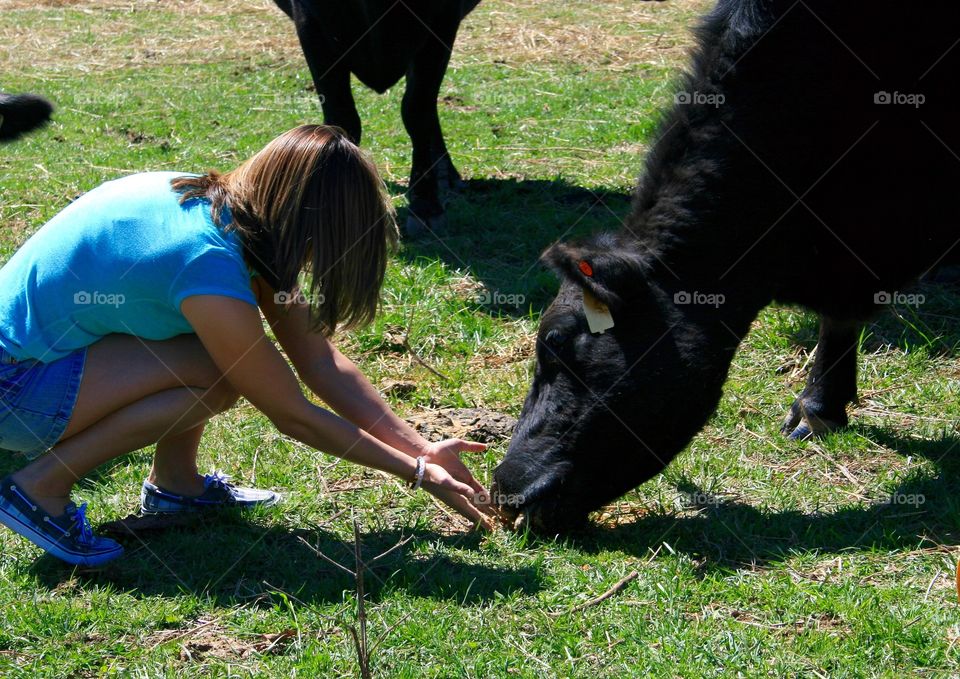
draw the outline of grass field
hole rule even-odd
[[[350,628],[359,625],[355,579],[314,553],[355,568],[354,516],[365,560],[400,545],[363,570],[372,674],[404,677],[851,676],[955,675],[960,671],[960,622],[953,576],[960,539],[960,317],[955,288],[926,283],[922,307],[893,309],[864,331],[854,426],[817,442],[789,443],[777,433],[782,413],[802,387],[816,337],[816,318],[794,308],[765,309],[737,355],[720,407],[706,428],[665,473],[595,516],[595,529],[567,540],[549,541],[511,533],[477,536],[424,495],[284,438],[244,403],[208,426],[201,464],[286,493],[283,505],[248,516],[228,516],[129,538],[126,558],[100,572],[73,571],[6,530],[0,531],[0,676],[356,676],[361,671]],[[389,396],[404,416],[444,407],[476,407],[517,415],[529,382],[535,326],[557,283],[535,263],[540,250],[555,239],[619,226],[660,108],[670,102],[693,20],[707,1],[485,0],[464,23],[442,93],[441,113],[452,155],[471,187],[449,203],[449,233],[406,243],[390,266],[383,313],[372,327],[340,338],[340,346],[376,382],[414,380],[417,389]],[[73,197],[107,179],[139,170],[227,168],[294,124],[320,120],[318,104],[289,21],[266,0],[50,1],[0,0],[0,83],[4,90],[43,92],[59,106],[54,125],[0,153],[0,261]],[[380,97],[357,88],[365,138],[402,210],[410,147],[399,118],[400,88]],[[147,449],[104,467],[76,488],[97,525],[131,513],[151,456]],[[484,483],[507,445],[501,439],[470,464]],[[640,575],[614,597],[572,613],[635,569]],[[484,304],[484,289],[510,303]],[[0,475],[21,463],[3,458]]]

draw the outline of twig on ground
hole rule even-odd
[[[373,652],[380,644],[393,630],[413,615],[413,611],[409,611],[398,620],[384,631],[382,635],[375,641],[373,645],[367,652],[372,655]]]
[[[371,559],[369,563],[374,563],[380,559],[385,557],[397,549],[405,545],[411,541],[415,536],[411,535],[403,539],[377,556]]]
[[[615,595],[621,591],[631,582],[636,579],[639,575],[638,571],[634,570],[615,584],[608,590],[602,594],[588,601],[561,612],[548,612],[549,617],[558,617],[562,615],[581,611],[598,604]]]
[[[443,373],[435,369],[419,356],[409,343],[409,334],[406,334],[403,339],[402,344],[412,358],[423,367],[436,376],[447,382],[452,382],[451,378]]]
[[[163,644],[195,635],[201,630],[217,622],[217,619],[211,619],[193,628],[161,639],[152,645],[149,650],[151,651]]]
[[[314,547],[301,536],[297,536],[298,541],[299,540],[318,556],[332,565],[353,577],[356,577],[356,573],[338,562],[327,556],[321,551]]]
[[[359,633],[356,625],[350,625],[349,628],[356,647],[360,672],[362,679],[367,679],[371,677],[370,668],[370,651],[368,645],[364,581],[363,575],[365,567],[362,557],[360,534],[359,526],[355,517],[352,517],[355,540],[354,551],[356,564],[355,579],[357,591],[357,618],[359,625]]]

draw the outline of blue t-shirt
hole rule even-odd
[[[169,182],[184,173],[157,172],[137,174],[106,183],[80,197],[37,231],[0,269],[0,347],[19,360],[33,359],[49,363],[115,332],[152,340],[162,340],[194,331],[179,309],[182,301],[191,295],[223,295],[256,305],[238,234],[221,230],[212,221],[209,201],[195,198],[181,205]],[[230,221],[225,209],[224,222]]]

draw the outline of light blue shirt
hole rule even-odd
[[[194,331],[180,310],[183,299],[195,295],[221,295],[256,304],[238,235],[224,232],[213,223],[208,200],[194,199],[180,206],[179,195],[171,189],[170,180],[184,173],[156,172],[137,174],[106,183],[85,194],[40,228],[0,269],[0,347],[19,360],[34,359],[49,363],[115,332],[152,340],[162,340]],[[229,214],[224,210],[224,221],[229,223]]]

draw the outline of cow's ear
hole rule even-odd
[[[589,291],[602,302],[612,308],[619,308],[631,295],[631,291],[641,290],[644,267],[641,259],[632,250],[622,247],[617,243],[599,239],[582,243],[557,243],[548,248],[541,257],[541,261],[560,275]]]

